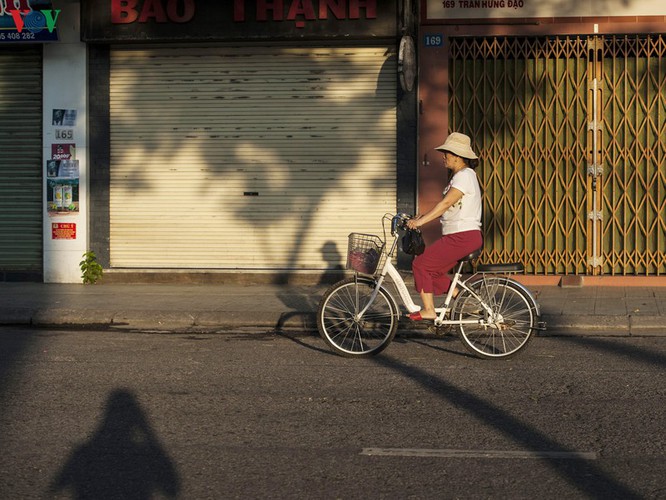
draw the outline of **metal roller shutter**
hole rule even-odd
[[[40,46],[28,47],[11,46],[0,49],[0,163],[0,249],[0,271],[19,271],[42,272],[42,135],[41,131],[42,115],[42,62]]]
[[[116,48],[111,55],[111,267],[279,269],[322,269],[345,263],[347,234],[351,231],[381,232],[381,215],[396,209],[396,73],[394,53],[385,47],[323,48],[192,48]]]

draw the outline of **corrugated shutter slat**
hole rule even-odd
[[[12,45],[0,48],[0,233],[0,271],[18,271],[41,272],[42,268],[42,132],[42,59],[40,46],[22,47]]]
[[[347,234],[352,231],[381,232],[381,215],[395,210],[396,190],[396,115],[395,58],[386,47],[326,48],[191,48],[115,48],[111,60],[111,263],[113,267],[152,268],[325,269],[345,262]]]

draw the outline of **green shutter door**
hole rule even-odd
[[[0,146],[0,280],[9,273],[19,272],[42,273],[42,135],[41,130],[42,108],[42,69],[41,46],[25,47],[10,46],[0,48]]]

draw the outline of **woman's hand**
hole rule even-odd
[[[420,225],[419,226],[418,221],[421,217],[421,215],[418,215],[408,221],[407,222],[407,227],[412,230],[418,229]]]

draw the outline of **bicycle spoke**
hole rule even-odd
[[[375,354],[384,349],[392,339],[397,328],[397,312],[385,289],[380,289],[371,304],[370,300],[375,289],[374,281],[366,278],[349,278],[334,285],[324,294],[317,313],[317,323],[320,334],[333,350],[344,356],[363,356]],[[365,311],[362,317],[358,317],[361,311]]]
[[[481,320],[481,325],[460,324],[459,329],[464,344],[475,354],[481,357],[494,358],[505,358],[513,355],[526,346],[532,335],[536,319],[530,306],[530,302],[521,290],[511,284],[509,280],[502,278],[485,278],[470,285],[472,291],[476,293],[484,305],[480,305],[479,301],[472,293],[465,291],[457,303],[455,314],[458,319],[477,319]],[[467,309],[480,306],[484,313],[480,315],[468,314]]]

